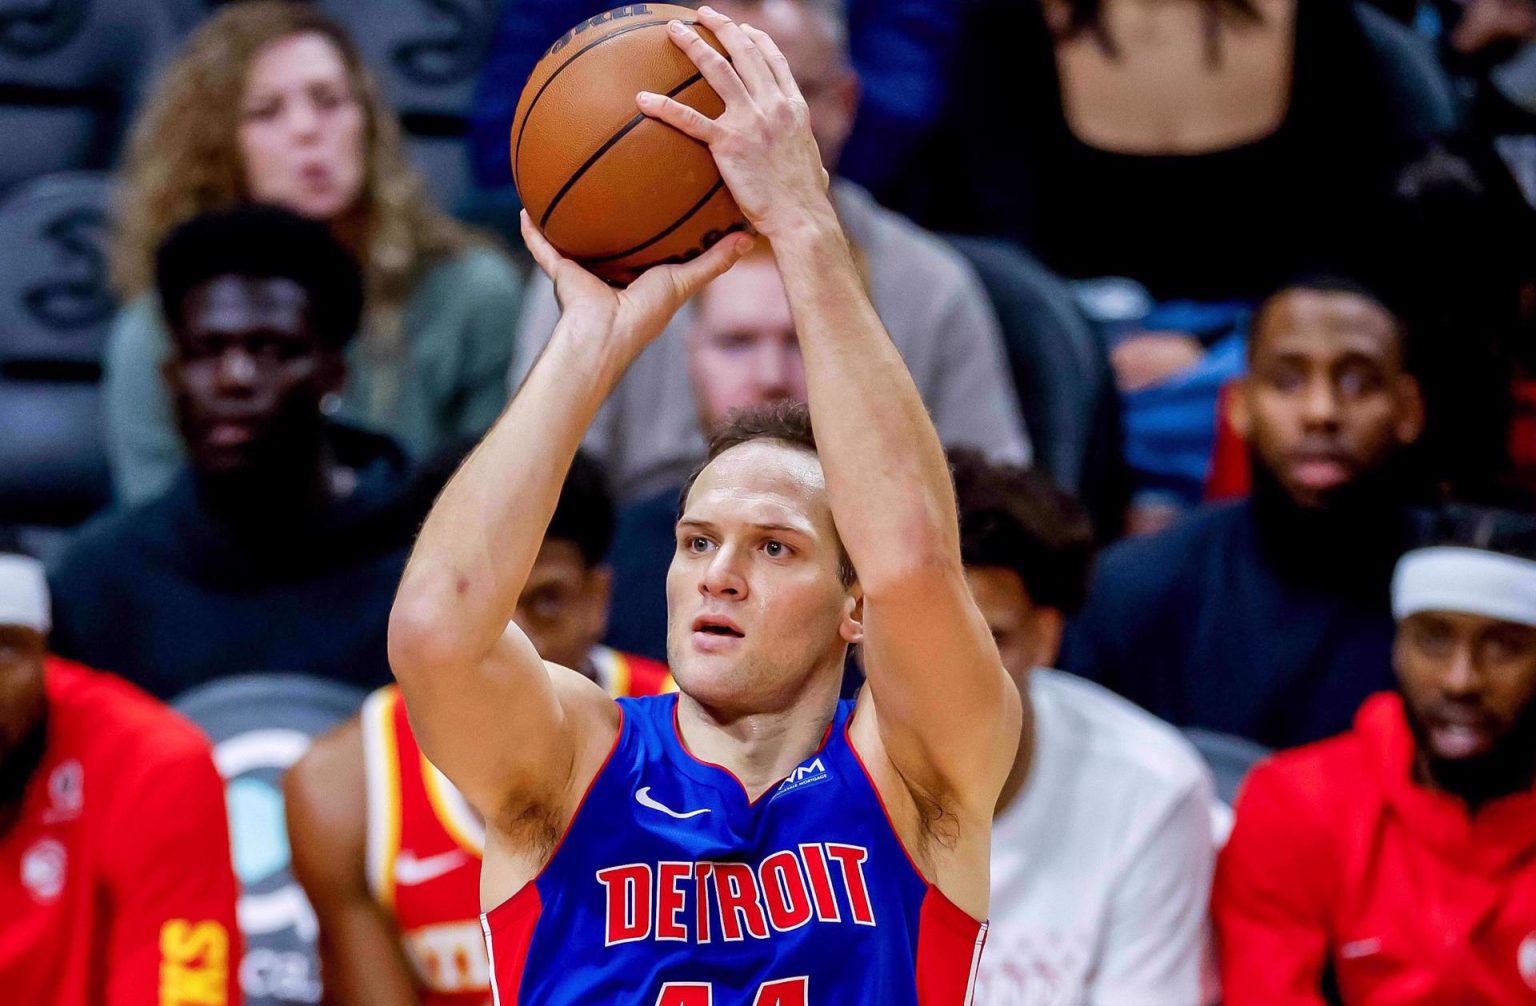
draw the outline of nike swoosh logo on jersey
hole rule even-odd
[[[710,812],[710,808],[703,808],[686,812],[678,812],[657,801],[650,796],[650,786],[639,788],[634,794],[636,800],[640,805],[660,812],[679,820],[686,820]]]
[[[1358,959],[1374,955],[1380,952],[1382,948],[1382,942],[1380,938],[1368,938],[1349,942],[1340,946],[1339,954],[1342,959]]]
[[[395,879],[398,884],[406,886],[415,886],[438,878],[469,861],[467,854],[460,850],[451,850],[446,852],[425,858],[419,859],[411,851],[401,851],[396,858],[395,867]]]

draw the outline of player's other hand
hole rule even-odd
[[[636,353],[656,338],[684,303],[714,278],[725,272],[751,248],[755,239],[745,234],[729,235],[689,262],[651,267],[625,288],[616,289],[558,251],[533,224],[526,210],[521,212],[521,231],[525,244],[540,267],[553,281],[564,319],[607,338],[620,339]]]
[[[715,34],[730,56],[728,61],[689,27],[675,21],[668,27],[673,41],[691,60],[724,101],[726,110],[714,120],[666,96],[643,92],[636,99],[641,111],[707,144],[725,181],[742,212],[757,231],[769,239],[808,219],[835,219],[827,193],[829,181],[810,127],[808,107],[780,49],[765,32],[733,21],[706,6],[699,9],[699,21]]]

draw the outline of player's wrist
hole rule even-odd
[[[756,229],[769,240],[776,253],[832,250],[847,245],[846,236],[830,201],[824,197],[801,201],[792,207],[767,218],[756,225]]]

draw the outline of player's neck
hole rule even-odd
[[[830,678],[825,682],[812,682],[792,705],[780,710],[726,714],[708,707],[685,694],[679,694],[677,713],[678,727],[687,750],[699,760],[721,766],[734,774],[744,787],[749,800],[754,800],[777,784],[820,747],[836,711],[839,678]]]

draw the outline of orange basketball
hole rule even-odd
[[[696,23],[696,11],[671,4],[635,3],[587,19],[557,39],[536,66],[519,100],[510,137],[512,171],[519,195],[533,221],[556,248],[610,282],[627,283],[653,264],[691,260],[729,233],[745,228],[745,221],[722,180],[706,145],[639,111],[634,98],[642,89],[669,96],[712,118],[722,113],[725,104],[689,59],[669,38],[666,26],[673,18],[695,26],[711,46],[724,53],[716,37]]]

